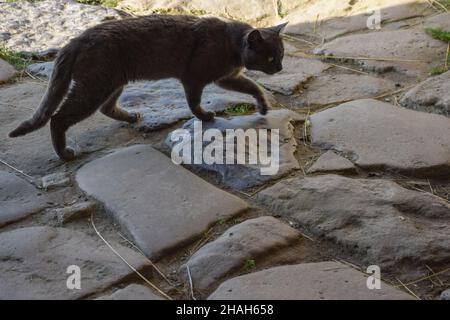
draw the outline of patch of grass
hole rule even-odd
[[[238,104],[228,108],[225,110],[225,114],[230,115],[242,115],[250,113],[254,110],[254,106],[250,104],[242,103],[243,104]]]
[[[3,46],[0,46],[0,58],[6,61],[10,64],[14,66],[17,70],[22,70],[26,68],[32,61],[32,59],[24,54],[16,51],[10,50]]]
[[[448,71],[448,68],[444,66],[435,66],[431,68],[430,73],[432,75],[439,75]]]
[[[431,36],[435,39],[437,39],[446,42],[450,42],[450,32],[439,28],[425,28],[425,31]]]
[[[152,13],[156,14],[171,15],[189,15],[200,16],[205,15],[208,13],[204,10],[198,9],[194,9],[186,10],[179,8],[157,8],[152,11]]]
[[[244,268],[247,271],[249,271],[255,268],[256,267],[256,263],[255,260],[251,259],[249,259],[245,261]]]
[[[91,5],[100,5],[106,7],[110,7],[112,8],[117,6],[120,1],[121,0],[77,0],[78,3],[86,4]]]
[[[440,0],[436,1],[438,2],[443,6],[448,9],[450,9],[450,0]]]

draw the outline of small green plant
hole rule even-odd
[[[242,103],[243,104],[238,104],[233,106],[226,109],[225,113],[228,115],[240,115],[247,114],[253,111],[255,107],[250,104]]]
[[[121,0],[78,0],[76,1],[83,4],[94,5],[100,5],[106,7],[116,7],[120,1]]]
[[[17,70],[22,70],[26,68],[31,62],[32,60],[31,58],[26,56],[25,54],[8,49],[4,46],[0,46],[0,58],[6,61],[10,64],[14,66]]]
[[[247,271],[254,269],[256,267],[256,263],[255,260],[251,259],[247,259],[249,260],[246,260],[244,265],[244,269]]]
[[[178,8],[158,8],[151,11],[155,14],[171,15],[175,15],[182,14],[186,15],[201,16],[206,14],[208,13],[204,10],[200,9],[192,9],[186,10]]]
[[[450,32],[448,31],[446,31],[440,28],[425,28],[425,31],[434,38],[445,42],[450,42]]]
[[[435,66],[431,68],[430,73],[432,75],[439,75],[448,71],[448,68],[444,66]]]

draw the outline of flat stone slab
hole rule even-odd
[[[265,216],[246,221],[230,228],[226,231],[217,239],[199,249],[189,260],[185,265],[181,267],[181,271],[185,273],[188,265],[190,271],[193,283],[194,289],[198,291],[204,291],[215,285],[231,273],[243,268],[248,259],[256,260],[256,263],[265,258],[273,252],[287,247],[299,239],[300,235],[298,231],[272,217]]]
[[[163,300],[163,298],[152,292],[152,290],[145,285],[131,284],[124,288],[120,289],[109,295],[101,296],[95,300]]]
[[[304,35],[317,37],[319,39],[329,40],[352,32],[361,31],[369,31],[367,24],[369,17],[374,11],[374,9],[380,9],[380,25],[385,29],[387,23],[400,20],[423,16],[434,12],[426,1],[404,0],[377,0],[351,1],[337,1],[331,2],[327,0],[318,0],[313,2],[309,2],[293,0],[284,0],[281,5],[287,9],[289,14],[284,19],[290,22],[286,29],[287,33]],[[290,6],[299,6],[289,11]]]
[[[118,100],[120,105],[131,110],[140,112],[142,119],[135,125],[138,130],[147,131],[155,130],[184,119],[188,119],[193,117],[193,115],[188,107],[184,91],[179,81],[172,79],[150,82],[136,82],[128,85]],[[210,85],[205,88],[202,98],[202,107],[208,111],[220,112],[226,110],[228,107],[243,103],[248,104],[256,104],[252,96],[222,89],[215,85]]]
[[[277,93],[288,95],[294,94],[301,85],[303,83],[312,77],[319,74],[330,66],[320,61],[302,58],[286,55],[283,60],[283,70],[277,74],[271,75],[266,75],[262,73],[257,73],[257,81],[266,88]]]
[[[4,83],[8,81],[13,77],[15,76],[17,72],[14,67],[9,64],[9,63],[2,59],[0,59],[0,84]]]
[[[400,100],[400,104],[405,107],[415,110],[439,114],[450,117],[450,71],[447,72],[438,76],[429,78],[429,79],[421,83],[404,94]]]
[[[107,20],[114,19],[120,19],[120,15],[116,10],[98,6],[80,4],[75,1],[61,0],[48,0],[31,2],[27,1],[5,2],[0,3],[0,31],[7,31],[3,41],[6,46],[16,51],[37,52],[43,51],[52,48],[59,48],[66,44],[70,39],[78,35],[86,29]]]
[[[392,71],[398,72],[413,78],[426,78],[429,73],[431,64],[437,61],[444,61],[444,57],[446,53],[447,45],[445,42],[434,39],[424,31],[422,26],[413,29],[375,32],[344,36],[327,43],[315,50],[315,53],[340,57],[344,60],[352,60],[361,65],[363,69],[380,73]],[[382,60],[367,60],[363,58],[374,58]]]
[[[382,282],[381,289],[368,289],[366,275],[346,265],[336,262],[319,262],[277,267],[245,275],[225,281],[207,300],[412,300],[411,296]]]
[[[322,173],[326,172],[331,173],[356,174],[357,172],[356,168],[352,162],[345,158],[339,155],[332,151],[327,151],[317,159],[315,163],[307,170],[307,173]]]
[[[188,164],[188,166],[202,171],[215,173],[219,180],[226,185],[238,190],[241,190],[256,186],[268,181],[276,179],[292,171],[300,168],[297,160],[294,155],[297,145],[295,138],[294,125],[299,122],[304,121],[304,117],[292,111],[284,109],[270,110],[267,115],[263,116],[256,114],[226,118],[216,117],[214,122],[202,123],[202,132],[211,129],[218,130],[222,133],[223,139],[223,164],[214,163],[210,164],[202,160],[201,164]],[[226,147],[224,146],[227,141],[232,145],[237,145],[236,141],[225,133],[230,129],[241,129],[245,131],[249,129],[271,129],[279,129],[279,161],[278,170],[268,174],[262,174],[262,169],[271,167],[263,164],[258,160],[256,164],[249,164],[249,139],[245,140],[245,154],[246,160],[245,164],[237,164],[235,158],[235,164],[226,164]],[[183,146],[190,143],[187,139],[180,141],[175,134],[177,130],[169,134],[166,140],[166,145],[173,149],[175,145],[179,150]],[[199,123],[196,119],[192,119],[183,125],[182,129],[186,129],[192,138],[194,135],[195,123]],[[268,133],[269,140],[267,148],[271,153],[272,135]],[[204,141],[202,151],[204,152],[211,142],[209,141]],[[259,138],[256,144],[259,151],[260,149]],[[191,163],[194,163],[193,158],[193,152],[191,152]],[[272,164],[275,169],[275,162],[273,159]],[[259,130],[255,133],[259,137]],[[250,144],[254,147],[254,143]]]
[[[450,175],[450,119],[443,116],[414,111],[373,100],[355,100],[315,114],[311,118],[311,135],[313,144],[325,149],[332,149],[346,154],[358,166],[366,169],[377,170],[382,169],[414,175],[443,177]]]
[[[378,179],[353,179],[335,175],[323,175],[312,177],[286,179],[259,193],[257,197],[258,201],[274,212],[286,218],[292,219],[315,236],[341,246],[347,250],[363,265],[378,265],[383,269],[388,269],[398,273],[415,268],[422,268],[426,265],[447,265],[450,261],[450,206],[440,198],[423,192],[408,190],[391,181]]]
[[[396,89],[394,82],[366,75],[348,74],[340,74],[336,75],[323,75],[316,78],[306,86],[304,93],[300,96],[299,105],[303,107],[306,105],[321,106],[337,103],[341,103],[353,100],[367,98],[372,98],[394,90]]]
[[[84,165],[76,174],[76,179],[80,188],[89,195],[101,202],[132,238],[133,242],[150,258],[157,259],[170,250],[187,244],[197,238],[213,223],[218,220],[236,215],[247,208],[247,204],[242,200],[211,185],[182,167],[174,164],[171,159],[149,146],[145,145],[137,145],[118,150],[108,155]]]
[[[33,185],[14,174],[3,171],[0,171],[0,227],[7,224],[20,220],[40,211],[49,206],[47,203],[47,198],[43,192],[33,186]]]
[[[30,299],[55,299],[59,300],[78,299],[105,289],[134,273],[128,266],[97,238],[91,238],[83,233],[62,228],[40,227],[28,227],[0,233],[0,262],[0,299],[11,299],[15,300]],[[146,266],[147,262],[141,255],[132,250],[117,244],[113,244],[114,248],[134,267],[139,270]],[[67,280],[75,272],[67,273],[68,267],[74,265],[79,267],[81,276],[80,289],[67,289]]]

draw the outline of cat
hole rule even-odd
[[[263,89],[253,81],[242,74],[243,68],[261,71],[267,74],[274,74],[282,70],[282,64],[284,49],[280,34],[287,23],[267,28],[254,28],[248,24],[235,21],[209,17],[158,15],[149,16],[106,22],[91,28],[69,42],[58,54],[46,93],[32,118],[23,122],[8,135],[12,137],[18,137],[41,128],[50,120],[52,143],[57,155],[65,162],[75,159],[75,151],[66,145],[66,131],[73,125],[89,117],[98,109],[104,114],[114,119],[135,124],[141,116],[135,112],[128,112],[120,108],[116,102],[126,84],[131,81],[142,80],[157,80],[167,78],[175,78],[180,81],[184,89],[188,106],[194,115],[202,121],[211,121],[216,114],[204,111],[200,105],[202,92],[206,85],[214,83],[223,88],[249,94],[255,98],[259,113],[264,115],[271,106]]]

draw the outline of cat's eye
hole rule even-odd
[[[269,57],[268,60],[269,62],[273,62],[274,61],[274,57]]]

